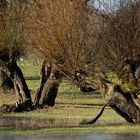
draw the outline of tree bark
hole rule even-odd
[[[136,76],[138,71],[139,65],[139,60],[137,59],[127,59],[129,58],[125,59],[125,64],[123,68],[122,67],[121,75],[120,75],[122,79],[122,83],[125,83],[126,82],[137,87],[138,87],[138,80],[137,76]]]
[[[80,88],[80,91],[85,93],[90,92],[96,91],[95,90],[95,88],[94,88],[86,82],[86,81],[83,77],[82,73],[81,73],[77,71],[75,74],[76,85]]]
[[[49,78],[45,84],[44,88],[43,89],[41,98],[39,102],[39,105],[43,107],[45,105],[49,106],[53,106],[55,105],[55,101],[58,91],[59,86],[62,81],[62,77],[63,77],[62,73],[57,69],[53,67]]]
[[[27,85],[22,72],[19,66],[18,66],[16,61],[14,60],[9,64],[8,69],[9,76],[13,82],[15,91],[17,95],[17,99],[16,110],[14,111],[28,111],[32,109],[32,102],[30,93]]]
[[[40,74],[41,79],[39,88],[37,90],[35,94],[34,106],[38,107],[37,106],[39,105],[40,97],[41,99],[41,94],[43,90],[44,86],[46,82],[50,76],[51,72],[51,64],[49,63],[45,60],[44,59],[42,66]]]
[[[103,95],[108,105],[114,110],[122,117],[128,122],[131,123],[140,123],[140,109],[137,105],[134,98],[133,97],[133,93],[129,92],[127,92],[123,91],[119,85],[111,84],[107,84],[105,87],[105,92],[104,90]]]
[[[1,71],[0,72],[0,87],[5,90],[8,89],[13,89],[14,87],[14,85],[12,81],[7,75],[5,72]]]

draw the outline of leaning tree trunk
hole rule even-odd
[[[61,72],[57,69],[53,67],[49,78],[45,84],[45,85],[43,89],[41,97],[39,103],[39,104],[42,108],[44,105],[50,106],[54,106],[55,105],[55,101],[58,91],[59,86],[62,81],[62,77],[63,77]]]
[[[34,105],[36,108],[39,104],[40,98],[41,98],[41,94],[45,85],[46,82],[50,76],[51,72],[51,64],[49,63],[45,60],[44,59],[42,66],[40,74],[41,79],[39,88],[37,90],[35,94],[35,98]]]
[[[140,109],[136,104],[135,99],[133,99],[133,93],[128,92],[124,92],[119,85],[109,84],[107,86],[106,84],[105,92],[103,92],[103,95],[107,103],[107,105],[108,105],[114,110],[122,117],[128,122],[131,123],[139,123],[140,121]]]
[[[27,111],[32,109],[32,102],[30,93],[27,85],[22,72],[20,68],[17,64],[16,60],[13,60],[9,65],[8,69],[9,73],[9,76],[13,82],[15,91],[17,95],[17,99],[16,110],[14,111]]]

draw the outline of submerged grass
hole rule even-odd
[[[136,135],[140,135],[140,126],[138,125],[121,124],[118,126],[119,125],[115,126],[117,125],[107,126],[108,125],[104,126],[100,125],[99,126],[95,125],[91,126],[92,125],[88,126],[74,127],[56,127],[52,128],[38,129],[19,129],[19,128],[17,129],[9,128],[9,131],[3,131],[3,128],[0,127],[0,133],[1,135],[10,134],[24,134],[28,135],[27,134],[35,135],[52,134],[67,134],[74,133],[72,134],[77,133],[75,134],[80,133],[91,133],[89,132],[96,133],[106,133],[113,134],[111,133],[125,134]]]

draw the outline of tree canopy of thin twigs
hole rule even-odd
[[[68,76],[74,77],[76,71],[83,70],[83,72],[86,68],[88,63],[92,63],[91,60],[91,56],[90,58],[92,46],[94,46],[94,39],[92,31],[89,22],[93,22],[90,15],[90,19],[88,13],[90,13],[84,1],[78,0],[74,1],[70,0],[64,1],[65,0],[54,1],[56,0],[48,1],[43,0],[41,1],[37,1],[37,2],[31,15],[33,17],[30,20],[28,28],[29,28],[30,42],[31,46],[37,50],[37,52],[40,52],[42,57],[44,58],[51,62],[56,64],[59,69]]]
[[[26,42],[24,35],[24,23],[27,16],[27,14],[29,11],[30,2],[27,0],[23,1],[21,0],[17,0],[9,1],[3,0],[1,7],[2,7],[1,16],[2,16],[1,25],[0,32],[1,30],[0,39],[0,52],[3,53],[7,53],[8,56],[9,54],[9,58],[12,56],[15,51],[18,52],[18,55],[24,55],[26,50],[25,42]]]
[[[100,34],[98,39],[99,39],[98,43],[99,49],[98,61],[98,65],[102,71],[103,71],[107,72],[105,73],[112,72],[118,75],[121,75],[121,72],[125,64],[125,60],[127,59],[131,59],[136,60],[134,59],[139,59],[140,49],[140,1],[129,1],[128,4],[126,0],[122,1],[121,1],[120,5],[117,8],[114,13],[106,14],[100,14],[100,15],[103,19],[104,23],[101,28],[101,34]]]

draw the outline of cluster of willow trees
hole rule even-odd
[[[0,68],[1,72],[7,75],[13,84],[14,89],[17,96],[17,100],[16,104],[4,107],[16,112],[27,111],[42,107],[45,105],[54,106],[59,86],[63,79],[66,78],[72,81],[84,91],[89,92],[87,91],[99,90],[107,101],[107,105],[113,109],[127,121],[130,122],[140,122],[140,109],[137,100],[139,92],[140,62],[140,0],[120,0],[117,2],[113,0],[109,3],[103,0],[98,0],[94,1],[90,0],[42,0],[15,0],[11,1],[1,0],[0,5],[1,10],[0,17]],[[25,54],[31,56],[39,57],[42,61],[40,84],[35,94],[35,99],[33,100],[21,70],[17,63],[18,59]],[[111,75],[113,80],[117,77],[119,84],[117,84],[113,81],[111,81]]]

